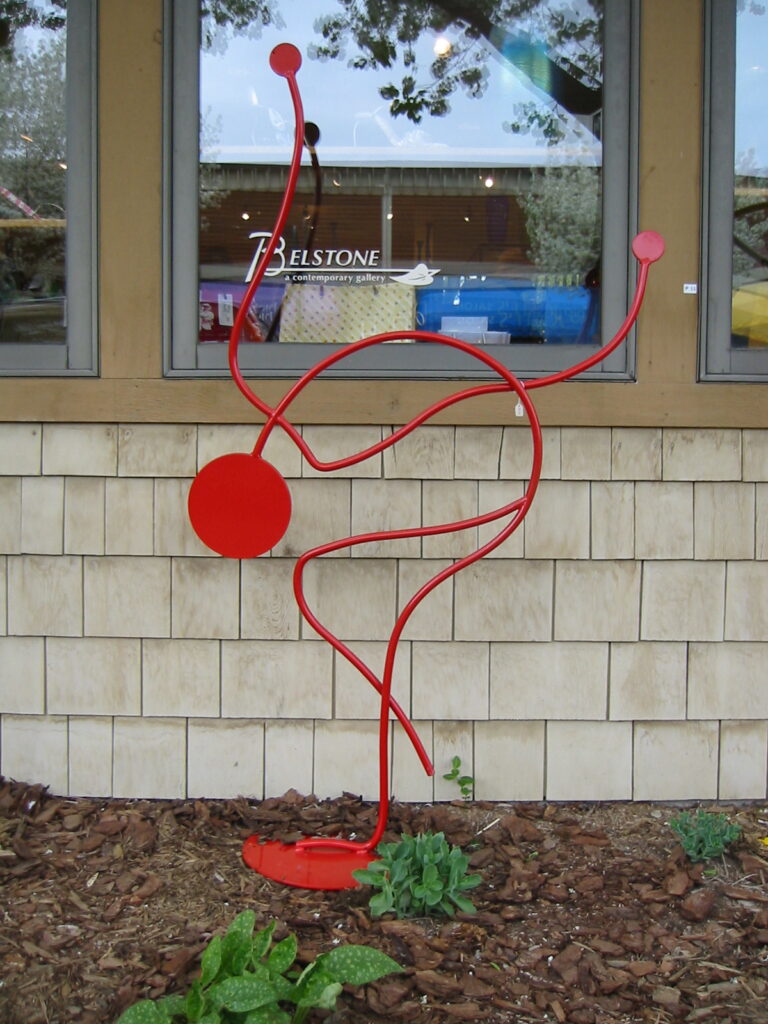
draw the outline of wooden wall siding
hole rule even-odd
[[[391,452],[331,479],[304,467],[294,446],[275,434],[266,455],[288,478],[296,509],[288,533],[268,556],[242,563],[214,557],[193,534],[186,518],[186,493],[198,466],[229,450],[249,450],[253,425],[0,424],[0,772],[77,795],[160,796],[276,795],[290,787],[332,796],[344,789],[376,796],[376,694],[300,620],[291,591],[296,554],[317,543],[384,525],[426,523],[489,509],[520,495],[529,459],[517,428],[429,426]],[[409,623],[399,649],[394,689],[436,760],[436,780],[421,775],[396,730],[395,794],[408,801],[451,798],[440,777],[456,752],[477,781],[476,796],[491,799],[765,799],[768,756],[768,430],[547,427],[542,488],[521,531],[486,559],[437,588]],[[379,667],[398,608],[428,577],[488,537],[486,528],[457,546],[449,536],[340,552],[307,569],[310,606],[372,665]],[[307,426],[304,437],[326,459],[372,444],[389,426]],[[338,769],[340,743],[360,766],[359,775]]]

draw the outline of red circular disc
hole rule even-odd
[[[663,237],[656,232],[648,230],[640,233],[635,237],[632,243],[632,250],[636,258],[642,261],[654,262],[661,258],[665,249],[665,243]]]
[[[219,457],[202,468],[192,483],[188,500],[188,512],[193,528],[204,544],[221,555],[238,559],[255,557],[268,551],[282,538],[288,526],[291,512],[291,496],[284,479],[272,465],[260,457],[245,453],[234,453]]]
[[[271,52],[269,60],[272,69],[276,74],[286,77],[291,74],[295,74],[300,68],[302,61],[300,52],[293,44],[287,43],[283,43],[277,45]]]

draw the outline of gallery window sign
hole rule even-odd
[[[287,39],[300,50],[308,133],[295,202],[248,317],[244,341],[253,341],[252,367],[297,367],[314,356],[287,351],[302,345],[344,345],[371,333],[424,328],[476,343],[503,346],[503,358],[518,369],[546,369],[572,353],[548,353],[556,347],[596,346],[617,324],[606,324],[603,298],[610,286],[619,312],[627,297],[628,175],[629,3],[598,0],[473,0],[453,17],[435,0],[355,6],[342,0],[250,0],[225,19],[204,0],[197,30],[198,60],[193,76],[198,93],[196,238],[189,237],[191,217],[176,198],[174,255],[197,251],[196,356],[181,357],[190,368],[218,368],[235,312],[268,241],[279,205],[294,131],[289,99],[269,74],[266,59],[272,48]],[[190,304],[189,290],[175,268],[177,328],[189,323],[189,311],[179,311],[180,295]],[[177,64],[187,50],[181,43],[189,5],[175,5]],[[605,50],[617,52],[616,87],[608,97]],[[606,259],[605,209],[616,206],[607,247],[617,260]],[[403,352],[383,357],[417,364],[422,357]],[[185,151],[177,126],[173,152]],[[177,124],[193,123],[183,110]],[[177,158],[178,174],[189,173]]]

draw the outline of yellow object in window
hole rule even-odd
[[[323,343],[346,344],[377,333],[415,329],[415,288],[394,284],[375,285],[291,283],[287,286],[281,314],[281,342],[298,343]]]

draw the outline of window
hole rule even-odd
[[[95,86],[93,52],[95,7],[89,0],[30,0],[7,6],[0,18],[0,86],[3,98],[0,114],[0,372],[7,374],[85,374],[95,370],[94,333],[94,177],[92,147]]]
[[[169,77],[173,115],[166,162],[171,228],[167,249],[168,373],[226,374],[226,341],[235,310],[283,195],[294,120],[286,82],[269,70],[268,54],[278,42],[292,41],[304,55],[299,77],[310,136],[293,208],[279,250],[254,300],[239,353],[243,369],[271,376],[294,376],[335,346],[381,331],[421,328],[440,331],[486,346],[516,372],[530,376],[573,364],[595,350],[620,325],[635,272],[628,255],[633,216],[634,12],[629,2],[545,0],[466,4],[454,19],[434,0],[370,6],[322,0],[310,7],[301,0],[251,1],[225,17],[222,5],[203,2],[199,19],[189,3],[168,4],[173,56]],[[457,351],[417,343],[371,348],[334,367],[338,376],[483,376],[478,362]],[[633,354],[623,347],[593,373],[602,379],[631,377]]]
[[[768,90],[768,8],[751,0],[718,0],[708,5],[708,65],[707,158],[704,193],[706,198],[704,243],[705,267],[702,308],[706,310],[701,366],[703,378],[744,380],[768,377],[768,135],[766,109]]]

